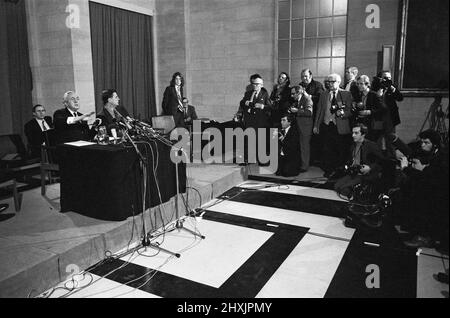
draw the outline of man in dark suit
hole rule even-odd
[[[51,116],[45,116],[46,112],[45,108],[42,105],[38,104],[33,107],[32,112],[34,118],[27,122],[24,126],[24,131],[27,138],[28,144],[28,149],[30,158],[36,158],[40,157],[41,153],[41,145],[43,145],[45,141],[44,133],[43,132],[53,128],[53,122]]]
[[[279,153],[278,168],[276,172],[276,175],[287,177],[293,176],[297,176],[299,172],[300,145],[298,132],[295,126],[292,125],[294,119],[294,115],[290,114],[283,114],[281,118],[281,125],[282,129],[278,136],[279,140]]]
[[[271,119],[273,127],[279,127],[280,123],[281,115],[287,112],[290,106],[291,99],[290,92],[291,94],[290,87],[290,79],[289,75],[285,72],[281,72],[278,77],[277,84],[274,84],[272,92],[270,96],[270,100],[272,101],[272,106]]]
[[[260,133],[259,128],[265,128],[264,132],[266,143],[268,146],[270,136],[268,135],[271,124],[271,120],[270,120],[272,104],[267,91],[263,86],[264,85],[262,77],[258,74],[253,74],[251,77],[251,81],[253,89],[245,92],[244,96],[240,102],[240,109],[242,112],[244,125],[246,129],[254,129],[256,138],[256,145],[248,145],[248,147],[254,147],[254,148],[258,154],[258,142]]]
[[[177,72],[173,74],[172,79],[169,86],[165,89],[162,102],[163,115],[172,115],[174,119],[175,125],[177,127],[185,127],[184,120],[184,112],[182,102],[183,96],[183,92],[184,80],[181,73]]]
[[[87,141],[92,139],[95,134],[95,130],[89,128],[88,121],[90,116],[96,113],[94,111],[84,115],[77,110],[80,108],[78,94],[72,91],[67,91],[63,97],[63,104],[65,107],[56,111],[53,116],[57,141],[57,143],[63,143],[81,140]]]
[[[370,89],[370,78],[366,75],[362,75],[357,78],[358,93],[357,96],[353,95],[354,99],[352,110],[355,116],[355,123],[362,123],[369,128],[369,134],[365,137],[375,142],[378,142],[378,140],[384,132],[385,124],[385,117],[387,110],[386,106],[382,103],[378,94]]]
[[[346,154],[350,146],[350,142],[351,132],[349,119],[352,115],[351,111],[352,99],[351,93],[340,89],[341,77],[337,74],[330,74],[327,78],[330,88],[321,94],[317,110],[313,131],[316,134],[320,134],[322,146],[322,168],[325,172],[324,177],[330,177],[337,168],[343,166],[346,160]]]
[[[294,86],[291,90],[291,96],[293,101],[290,108],[290,112],[296,116],[297,124],[299,135],[299,140],[301,152],[300,172],[305,172],[308,170],[310,161],[310,143],[312,134],[313,126],[313,103],[310,95],[307,94],[302,86]]]
[[[344,90],[349,91],[352,95],[353,99],[357,99],[355,98],[357,97],[359,92],[357,84],[358,68],[354,66],[352,66],[347,68],[345,72],[346,82],[344,86],[343,87]]]
[[[321,93],[325,90],[321,82],[313,80],[313,75],[310,69],[303,69],[301,72],[301,81],[299,85],[304,87],[307,94],[311,96],[313,103],[313,121],[315,120],[317,113],[317,108]],[[311,146],[310,150],[311,153],[310,158],[311,162],[315,162],[317,163],[320,161],[322,144],[319,136],[312,135],[311,140]]]
[[[189,105],[189,101],[188,98],[184,97],[182,101],[183,106],[184,122],[186,127],[192,126],[193,122],[193,121],[198,119],[198,117],[195,110],[195,107],[191,105]]]
[[[338,193],[350,198],[352,195],[352,191],[354,186],[363,182],[375,184],[380,179],[382,170],[382,163],[384,159],[381,149],[375,142],[365,139],[368,129],[363,123],[358,123],[352,129],[352,133],[353,143],[350,150],[350,158],[349,166],[353,167],[357,172],[353,174],[348,174],[337,180],[334,187]]]
[[[391,73],[388,71],[381,71],[377,76],[382,84],[381,86],[373,87],[372,89],[377,92],[384,102],[388,109],[389,118],[390,124],[388,122],[387,133],[395,132],[395,127],[401,122],[400,119],[398,107],[397,102],[403,101],[403,96],[397,87],[393,84],[392,79]]]
[[[104,106],[101,112],[97,114],[97,118],[101,121],[99,124],[106,127],[109,135],[115,137],[122,137],[121,130],[124,128],[118,123],[121,117],[125,119],[126,124],[128,120],[132,120],[130,119],[128,111],[124,107],[119,105],[120,99],[115,89],[107,89],[102,92],[102,99]],[[116,134],[114,136],[114,129]]]
[[[259,74],[254,74],[251,78],[251,83],[254,90],[246,91],[243,98],[240,102],[240,107],[243,111],[244,123],[246,128],[270,128],[270,115],[272,103],[271,103],[268,92],[263,86],[264,85],[263,80]]]

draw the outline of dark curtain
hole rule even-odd
[[[0,28],[3,30],[0,33],[0,39],[1,73],[0,78],[1,90],[6,90],[1,93],[1,117],[0,124],[7,129],[0,129],[0,134],[23,134],[23,124],[31,118],[32,99],[31,95],[32,85],[31,72],[29,58],[27,28],[25,5],[25,1],[11,2],[0,1]]]
[[[94,85],[96,97],[96,110],[100,111],[103,106],[101,98],[101,91],[108,88],[116,89],[121,100],[121,104],[136,118],[144,120],[156,115],[156,109],[154,89],[153,65],[152,28],[152,17],[92,2],[89,1],[94,79]]]

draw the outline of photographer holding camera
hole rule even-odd
[[[448,249],[448,211],[449,207],[448,194],[449,189],[448,172],[448,152],[441,147],[441,138],[438,132],[430,129],[421,132],[419,135],[420,140],[419,149],[409,149],[405,147],[404,153],[411,153],[408,157],[404,156],[400,159],[400,163],[403,174],[399,189],[399,199],[394,206],[398,223],[405,229],[409,231],[414,236],[409,240],[404,242],[407,246],[415,248],[420,247],[433,247],[436,241],[440,241],[442,245]],[[401,140],[394,140],[393,144],[397,145]]]
[[[384,118],[387,110],[381,100],[381,99],[375,91],[371,90],[371,85],[369,77],[366,75],[362,75],[357,78],[358,93],[352,105],[352,110],[355,116],[355,123],[362,123],[368,127],[369,131],[367,138],[375,142],[379,139],[380,136],[384,134]]]
[[[372,84],[372,89],[377,92],[377,93],[382,100],[386,106],[388,110],[387,122],[385,127],[386,133],[390,133],[395,132],[395,128],[400,122],[399,110],[397,104],[397,102],[403,101],[403,96],[399,89],[393,84],[392,77],[390,71],[385,70],[378,73],[374,80]]]
[[[320,134],[320,138],[322,142],[322,168],[325,172],[324,176],[328,178],[332,176],[336,168],[343,166],[346,160],[346,155],[350,147],[350,136],[351,132],[349,119],[352,115],[351,111],[352,99],[351,93],[344,90],[340,89],[341,77],[337,74],[331,74],[326,78],[329,85],[329,89],[321,94],[320,97],[315,118],[313,132],[315,134]]]
[[[290,104],[290,80],[289,75],[285,72],[281,72],[278,77],[277,82],[273,87],[272,94],[271,92],[270,99],[272,102],[272,109],[271,118],[273,127],[280,127],[281,115],[287,112]]]
[[[375,143],[365,138],[368,132],[368,127],[361,123],[357,123],[352,129],[352,133],[353,143],[351,149],[351,156],[349,165],[344,166],[343,171],[345,175],[336,181],[334,188],[336,192],[351,199],[353,192],[353,187],[358,184],[365,183],[370,183],[375,186],[381,177],[382,165],[384,157],[379,146]]]

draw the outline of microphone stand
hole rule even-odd
[[[195,236],[205,239],[205,236],[201,234],[184,227],[184,220],[181,220],[180,216],[179,205],[179,162],[175,162],[176,176],[176,196],[175,201],[176,217],[175,226],[178,230],[182,229]],[[134,124],[138,126],[141,125],[140,129],[146,132],[150,132],[152,137],[155,138],[164,144],[171,147],[176,151],[181,151],[183,155],[187,156],[183,149],[175,147],[170,140],[158,135],[152,128],[150,125],[144,123],[134,119]],[[175,253],[162,248],[159,246],[151,244],[148,239],[149,234],[148,232],[142,243],[143,246],[147,246],[158,249],[167,253],[176,256],[178,259],[181,255],[179,253]],[[136,150],[140,155],[141,160],[145,163],[144,158],[131,138],[128,133],[125,132],[125,136],[130,140]],[[123,116],[119,119],[125,120]],[[145,210],[145,207],[142,209]],[[145,221],[142,222],[145,224]]]
[[[140,160],[140,167],[142,172],[143,178],[143,184],[142,207],[142,223],[143,227],[142,229],[143,233],[143,237],[140,245],[137,246],[131,250],[126,253],[125,255],[135,251],[142,247],[147,248],[145,247],[150,247],[167,253],[179,258],[181,254],[172,252],[150,242],[149,236],[150,236],[146,229],[146,224],[144,215],[145,211],[146,202],[147,186],[147,163],[145,158],[138,148],[136,144],[128,133],[128,131],[124,129],[123,133],[126,139],[128,139],[133,146]]]
[[[184,227],[183,222],[184,224],[184,220],[181,220],[180,216],[179,207],[179,172],[178,165],[179,167],[179,163],[178,160],[175,164],[176,172],[176,194],[177,192],[175,203],[176,201],[176,220],[175,227],[180,230],[182,229],[195,236],[197,236],[201,238],[201,239],[205,239],[205,236],[201,234]],[[183,149],[172,146],[175,150],[175,151],[180,152],[187,157],[187,156]]]

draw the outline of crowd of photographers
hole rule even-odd
[[[311,163],[322,168],[325,177],[334,182],[335,190],[350,201],[355,199],[355,187],[362,184],[374,194],[392,193],[393,199],[392,220],[413,235],[404,243],[410,247],[431,246],[439,242],[448,250],[448,145],[443,145],[440,134],[433,130],[421,131],[417,142],[407,145],[396,136],[396,126],[401,124],[397,102],[404,100],[402,94],[393,82],[390,71],[382,71],[372,78],[366,75],[358,75],[358,67],[348,67],[346,71],[344,84],[339,74],[329,74],[322,83],[313,79],[313,74],[308,68],[301,71],[301,83],[291,86],[289,75],[282,71],[270,94],[263,86],[262,76],[255,74],[250,77],[250,85],[240,103],[236,119],[242,121],[245,128],[264,128],[277,127],[281,131],[279,135],[280,147],[278,176],[295,176],[308,170]]]

